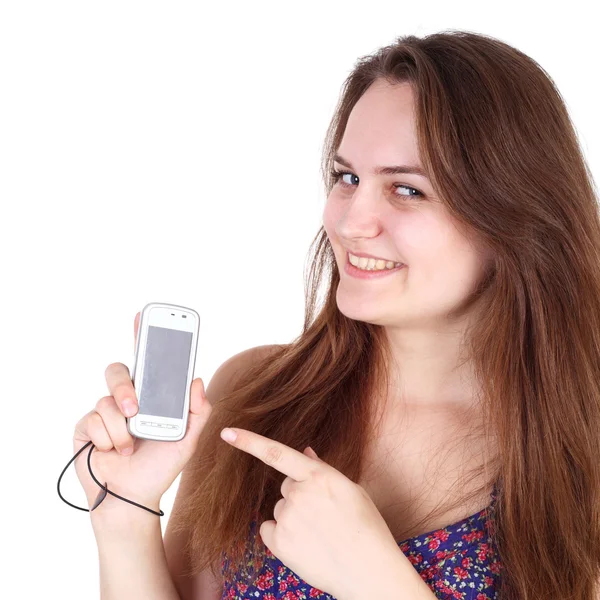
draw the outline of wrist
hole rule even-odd
[[[354,581],[352,587],[344,594],[337,596],[342,600],[361,600],[367,597],[375,597],[382,600],[435,600],[435,595],[405,555],[397,545],[393,545],[389,550],[380,554],[370,572],[365,572],[359,582]]]
[[[122,532],[124,530],[144,530],[153,529],[158,523],[159,527],[161,516],[115,497],[108,493],[100,504],[92,511],[89,513],[93,529],[96,534],[114,531]],[[150,502],[148,501],[142,504],[153,511],[160,512],[159,501]]]

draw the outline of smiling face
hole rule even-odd
[[[337,301],[340,311],[350,318],[380,325],[401,326],[439,326],[448,313],[458,309],[477,284],[486,265],[484,255],[461,233],[442,202],[434,194],[428,178],[414,174],[375,174],[377,168],[403,165],[421,166],[417,148],[413,95],[410,84],[391,85],[383,81],[376,81],[362,96],[352,110],[334,164],[335,170],[348,173],[339,177],[327,199],[323,215],[323,224],[332,246],[340,273]],[[406,265],[382,276],[367,278],[354,277],[348,270],[347,250],[371,255]]]

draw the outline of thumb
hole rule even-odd
[[[314,450],[313,450],[310,446],[306,448],[303,453],[321,462],[323,462],[318,456]]]

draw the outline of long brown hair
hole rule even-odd
[[[536,61],[500,40],[476,33],[451,30],[420,38],[409,34],[359,60],[347,80],[326,136],[322,168],[327,195],[333,186],[330,173],[351,109],[370,85],[380,78],[392,83],[410,83],[414,92],[419,155],[437,195],[457,222],[492,251],[493,266],[473,294],[481,308],[477,322],[468,330],[467,348],[481,384],[485,434],[497,440],[498,453],[489,485],[497,483],[498,496],[494,514],[494,538],[502,566],[501,598],[508,600],[592,600],[600,565],[600,228],[596,190],[564,102],[552,79]],[[219,432],[225,425],[252,430],[302,452],[309,445],[327,462],[356,483],[363,472],[365,450],[374,433],[373,397],[387,386],[390,358],[381,326],[346,318],[335,306],[339,272],[327,235],[321,227],[311,247],[304,326],[300,336],[251,367],[215,408],[203,433],[191,468],[198,484],[190,500],[174,518],[174,528],[189,531],[190,574],[215,565],[227,551],[226,578],[243,569],[249,551],[258,570],[265,547],[258,535],[248,536],[254,523],[272,519],[284,474],[221,441]]]

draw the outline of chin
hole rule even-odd
[[[385,325],[387,321],[380,307],[370,299],[361,300],[357,295],[352,298],[350,294],[343,291],[340,294],[340,287],[338,286],[336,297],[337,306],[340,312],[345,316],[350,319],[378,325]]]

